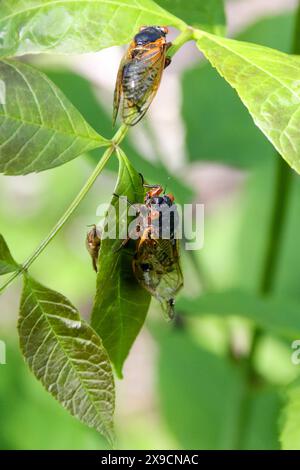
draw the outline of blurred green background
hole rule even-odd
[[[127,139],[124,149],[136,168],[150,181],[168,185],[168,190],[174,192],[178,203],[201,202],[205,204],[205,243],[202,251],[182,253],[185,284],[181,297],[192,297],[206,290],[217,292],[237,288],[254,294],[260,291],[269,234],[271,208],[274,198],[276,171],[279,157],[254,124],[235,93],[199,55],[190,42],[180,52],[164,76],[162,87],[147,119]],[[119,448],[124,449],[274,449],[278,448],[282,406],[286,399],[286,386],[299,375],[299,369],[290,362],[290,343],[268,333],[260,334],[253,359],[254,377],[252,382],[246,367],[240,366],[249,351],[253,326],[250,321],[238,316],[225,317],[209,314],[185,316],[184,303],[180,303],[182,320],[174,325],[166,324],[157,305],[153,300],[146,324],[131,352],[125,367],[123,381],[117,381],[116,424]],[[16,324],[21,283],[17,281],[0,298],[0,339],[7,343],[7,365],[0,365],[0,449],[100,449],[106,446],[97,433],[80,424],[47,394],[25,366],[18,347]],[[0,230],[18,261],[24,260],[44,237],[86,180],[99,156],[99,151],[95,151],[63,166],[40,174],[21,177],[0,176]],[[65,294],[87,318],[90,312],[95,288],[95,277],[84,243],[87,226],[97,221],[96,210],[98,205],[109,200],[116,178],[117,163],[112,161],[66,226],[32,266],[32,274],[45,285]],[[112,134],[110,113],[115,67],[122,51],[113,48],[114,63],[108,61],[110,50],[80,58],[70,58],[67,65],[54,58],[25,58],[44,70],[78,108],[90,124],[107,138]],[[293,179],[279,262],[274,277],[273,290],[296,300],[300,298],[300,250],[298,241],[300,188],[299,177]],[[272,15],[261,8],[250,26],[232,28],[237,37],[288,52],[291,47],[294,23],[292,12]],[[166,117],[159,118],[162,102],[166,107]],[[238,4],[236,0],[231,16],[239,16]],[[109,71],[91,67],[98,62]],[[174,116],[172,102],[178,108]],[[292,446],[299,445],[297,435]]]

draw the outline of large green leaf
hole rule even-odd
[[[280,434],[281,447],[285,450],[300,450],[300,431],[299,420],[300,412],[300,380],[298,379],[291,384],[288,390],[287,397],[287,402],[282,414],[281,425],[281,436]]]
[[[157,3],[164,8],[183,20],[191,26],[198,27],[203,30],[217,34],[224,34],[226,21],[225,17],[224,4],[223,0],[168,0],[156,0]]]
[[[244,291],[232,291],[206,293],[196,298],[181,298],[178,302],[178,309],[190,315],[209,314],[221,316],[230,316],[235,315],[245,317],[255,322],[256,325],[268,331],[289,339],[300,337],[300,306],[299,302],[288,297],[278,296],[260,297],[257,295]]]
[[[97,277],[97,290],[92,315],[92,325],[101,337],[115,367],[118,376],[122,378],[122,367],[132,345],[144,322],[150,304],[150,296],[138,283],[133,274],[132,265],[135,244],[132,240],[126,247],[120,249],[122,239],[111,239],[107,237],[101,243],[99,258],[99,271]],[[140,175],[136,172],[123,152],[119,152],[119,173],[115,193],[119,196],[127,196],[128,201],[132,203],[143,202],[144,191]],[[115,207],[118,218],[120,199],[114,196],[111,203]],[[126,216],[127,206],[120,216],[120,221]],[[119,228],[119,224],[117,219],[117,235]]]
[[[274,160],[274,149],[257,127],[252,125],[251,117],[236,93],[224,79],[218,75],[210,64],[203,61],[184,73],[182,83],[183,98],[182,103],[182,109],[186,130],[186,140],[190,160],[210,160],[241,167],[251,167],[265,161],[266,157],[271,155]],[[252,42],[279,49],[285,52],[290,50],[290,44],[294,25],[293,14],[283,16],[266,18],[252,25],[240,34],[236,39]],[[211,139],[211,128],[219,138]],[[223,110],[230,110],[230,118],[228,118],[228,112]],[[194,118],[197,112],[197,119]]]
[[[97,51],[106,47],[128,43],[141,25],[150,24],[163,24],[170,25],[180,28],[184,28],[184,22],[162,9],[151,0],[50,0],[46,2],[42,0],[16,0],[12,2],[8,0],[2,0],[0,18],[1,42],[0,56],[22,55],[28,53],[51,52],[70,54]]]
[[[96,133],[86,122],[81,115],[54,84],[43,74],[27,65],[14,61],[2,61],[0,65],[0,79],[5,83],[5,102],[0,105],[0,172],[14,175],[40,171],[60,165],[93,148],[108,145],[108,141]]]
[[[114,385],[113,377],[109,359],[100,339],[93,329],[81,319],[77,309],[62,295],[43,286],[26,275],[24,282],[24,288],[21,300],[19,325],[18,323],[21,348],[29,367],[50,393],[72,414],[89,426],[94,428],[102,434],[112,443],[113,439]]]
[[[199,48],[218,71],[238,93],[241,99],[247,107],[255,122],[291,167],[300,173],[300,138],[298,130],[300,123],[300,58],[254,44],[223,38],[204,32],[196,31],[195,36]]]
[[[0,233],[0,275],[1,275],[18,270],[19,266],[13,258],[3,236]]]
[[[187,449],[235,449],[239,440],[239,424],[240,406],[244,397],[245,387],[244,379],[240,369],[226,359],[212,354],[198,346],[184,331],[172,331],[160,337],[159,370],[159,388],[161,411],[171,431],[178,440],[180,448]]]

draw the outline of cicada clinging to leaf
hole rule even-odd
[[[147,111],[157,92],[161,79],[164,68],[170,64],[171,60],[167,55],[167,51],[172,44],[166,41],[166,36],[168,32],[168,28],[164,26],[145,26],[140,28],[139,33],[135,35],[126,52],[120,64],[118,72],[114,95],[113,124],[114,126],[118,112],[120,106],[123,123],[132,126],[140,121]]]
[[[176,225],[178,224],[176,206],[174,203],[174,198],[172,194],[161,194],[163,190],[162,186],[158,185],[153,186],[147,185],[143,185],[150,189],[145,196],[146,218],[141,228],[141,235],[137,242],[136,251],[133,260],[133,270],[137,280],[146,290],[160,302],[164,312],[168,318],[174,318],[174,312],[175,296],[183,285],[183,277],[180,265],[179,248],[179,240],[175,238]],[[166,235],[168,232],[169,237],[162,237],[162,231]],[[165,211],[165,216],[161,218],[161,216]],[[169,214],[169,218],[166,218],[166,214]]]

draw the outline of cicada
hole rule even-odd
[[[174,318],[174,312],[175,296],[183,285],[183,277],[180,265],[179,248],[179,242],[175,237],[176,221],[176,217],[167,224],[167,227],[161,227],[162,223],[159,217],[161,206],[165,205],[170,208],[175,208],[174,199],[173,195],[169,194],[160,195],[163,189],[160,185],[153,186],[143,185],[152,188],[147,193],[145,198],[146,218],[141,228],[141,236],[138,240],[135,254],[133,260],[133,270],[137,280],[145,289],[161,303],[163,310],[168,318]],[[162,232],[163,228],[167,228],[167,232],[169,232],[169,238],[162,238]]]
[[[162,76],[163,71],[166,66],[170,64],[171,60],[167,55],[167,51],[171,44],[166,41],[166,36],[168,32],[168,28],[164,26],[147,26],[140,28],[139,32],[133,39],[120,64],[118,72],[114,95],[113,126],[116,120],[119,108],[121,104],[122,119],[125,124],[133,126],[140,121],[147,111],[157,92]]]
[[[98,258],[101,242],[101,235],[98,231],[96,225],[94,224],[87,234],[86,239],[86,247],[92,259],[92,263],[93,267],[96,272],[98,271],[97,266]]]

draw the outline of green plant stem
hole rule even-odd
[[[22,273],[28,269],[57,234],[73,213],[90,190],[97,178],[102,171],[118,145],[124,138],[128,130],[127,126],[123,124],[118,130],[111,141],[111,145],[107,148],[102,157],[87,181],[70,205],[62,216],[52,229],[45,239],[40,244],[30,257],[21,265],[19,270],[13,273],[13,275],[0,287],[0,293],[15,279]]]
[[[182,33],[178,35],[174,41],[173,40],[172,45],[169,50],[167,54],[171,59],[177,51],[188,41],[193,39],[193,28],[189,27],[187,27]]]
[[[273,289],[279,260],[280,248],[282,244],[282,239],[288,207],[290,190],[293,177],[293,171],[278,153],[274,156],[277,159],[275,181],[273,207],[269,229],[269,234],[264,266],[261,283],[261,293],[265,295],[269,294]]]

